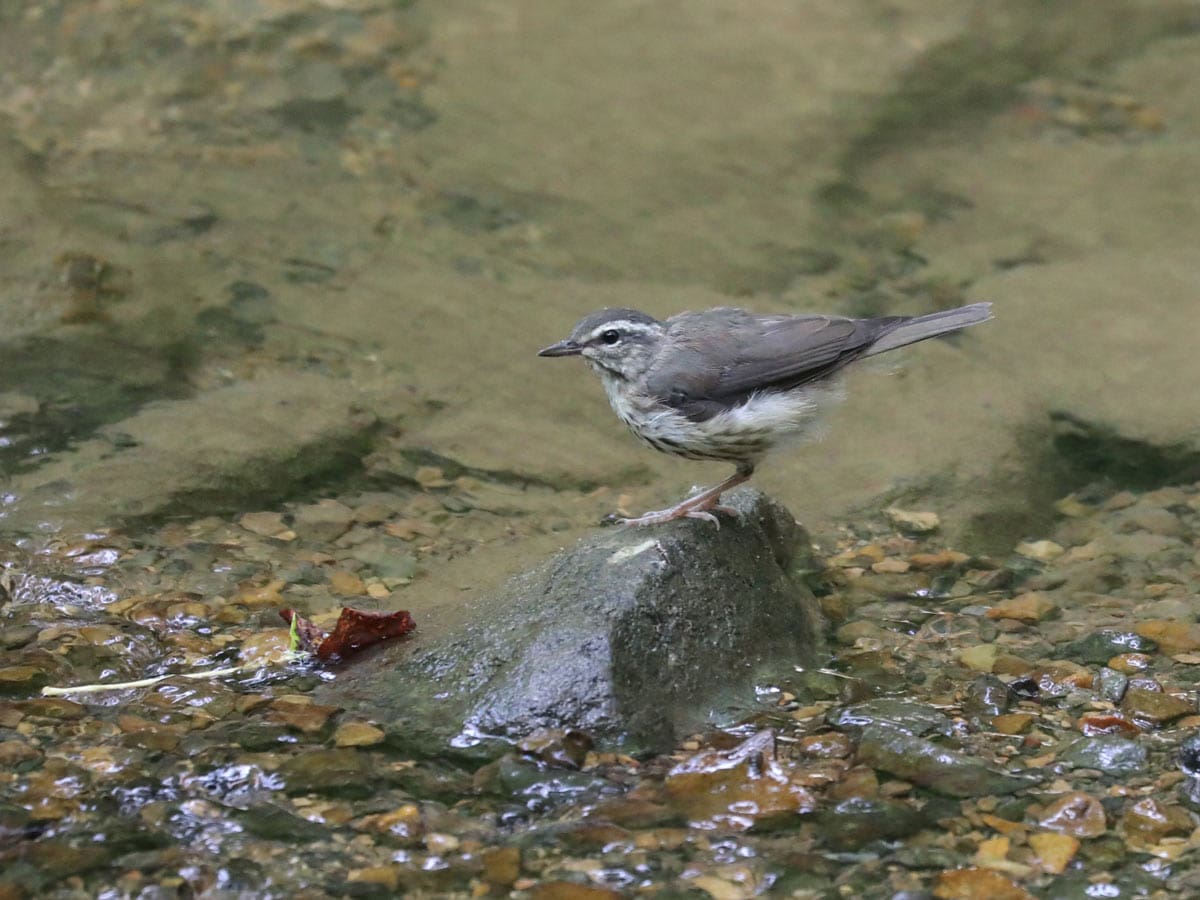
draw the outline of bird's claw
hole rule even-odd
[[[607,515],[602,521],[603,525],[639,526],[656,525],[685,518],[701,519],[712,523],[716,528],[720,529],[720,522],[715,513],[719,512],[731,514],[735,519],[738,515],[737,511],[727,507],[715,506],[707,509],[703,508],[674,508],[653,512],[649,512],[637,517],[621,517],[614,514]]]
[[[719,531],[720,523],[717,517],[710,511],[699,509],[693,509],[685,512],[682,517],[700,519],[711,522]]]

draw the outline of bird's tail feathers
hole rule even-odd
[[[871,356],[987,321],[992,318],[991,303],[983,302],[912,318],[905,320],[871,344],[864,356]]]

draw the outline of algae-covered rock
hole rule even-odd
[[[786,511],[756,491],[742,490],[727,497],[740,516],[722,518],[721,528],[693,519],[655,528],[624,528],[598,532],[515,579],[495,595],[472,601],[468,610],[455,612],[467,624],[441,633],[423,645],[420,624],[412,642],[395,646],[347,671],[321,690],[324,702],[367,709],[376,721],[391,720],[391,740],[432,749],[463,730],[520,735],[538,727],[576,727],[631,746],[665,748],[678,733],[752,702],[756,674],[812,661],[818,645],[818,611],[802,576],[813,569],[807,536]]]

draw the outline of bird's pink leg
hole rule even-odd
[[[707,520],[719,527],[719,521],[712,511],[716,510],[735,514],[734,510],[716,505],[722,494],[732,488],[745,482],[751,477],[753,469],[740,469],[722,482],[691,497],[668,509],[650,512],[633,518],[621,518],[617,520],[619,524],[639,526],[661,524],[682,518],[695,518]]]

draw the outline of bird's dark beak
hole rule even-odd
[[[555,343],[540,350],[537,355],[543,357],[557,357],[575,355],[579,355],[583,349],[582,345],[575,341],[569,339]]]

